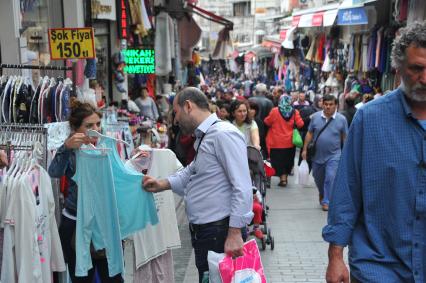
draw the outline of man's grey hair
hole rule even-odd
[[[180,107],[183,107],[186,100],[187,101],[188,100],[192,102],[196,105],[201,109],[210,111],[209,104],[206,96],[202,91],[195,87],[185,87],[177,96],[177,102]]]
[[[406,60],[406,50],[411,44],[418,48],[426,48],[426,21],[421,22],[416,22],[400,30],[400,35],[396,37],[394,41],[392,50],[391,54],[392,66],[397,69],[402,67],[402,66]]]

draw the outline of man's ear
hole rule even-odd
[[[186,109],[186,112],[189,113],[193,110],[193,106],[190,100],[186,100],[184,103],[184,109]]]

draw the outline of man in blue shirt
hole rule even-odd
[[[313,176],[319,192],[320,203],[324,211],[328,211],[329,201],[329,197],[336,173],[341,153],[341,147],[346,137],[348,125],[344,116],[337,112],[337,98],[331,95],[324,95],[323,100],[323,111],[313,113],[305,139],[304,147],[302,153],[302,157],[305,161],[307,157],[307,146],[312,140],[316,141],[316,149],[315,154],[312,159],[312,166]]]
[[[208,250],[235,256],[242,256],[243,240],[241,230],[250,223],[253,216],[252,209],[252,188],[247,159],[247,151],[244,137],[238,129],[230,123],[221,122],[216,115],[210,113],[207,98],[199,89],[192,87],[187,87],[176,96],[173,103],[173,109],[175,113],[175,120],[184,134],[194,133],[196,137],[194,147],[196,151],[195,160],[182,170],[164,180],[158,180],[145,175],[143,186],[147,191],[154,192],[171,189],[185,200],[187,214],[190,224],[190,229],[195,255],[195,261],[199,274],[199,279],[201,283],[204,273],[208,271],[207,254]]]
[[[398,89],[383,97],[375,100],[358,110],[352,123],[339,166],[334,186],[327,226],[323,230],[323,238],[330,243],[329,252],[329,264],[327,269],[326,280],[331,283],[349,282],[349,273],[343,261],[343,248],[349,245],[349,263],[351,274],[351,282],[426,282],[426,95],[426,21],[406,27],[395,40],[392,52],[392,64],[401,78],[402,84]]]

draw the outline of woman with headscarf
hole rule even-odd
[[[283,95],[280,100],[278,106],[273,108],[270,113],[265,119],[264,122],[269,128],[269,130],[266,138],[266,142],[270,157],[271,163],[276,172],[276,176],[280,176],[279,186],[284,187],[287,185],[287,178],[291,171],[294,165],[295,153],[296,151],[292,141],[293,131],[293,127],[302,128],[304,123],[298,111],[291,106],[291,97],[287,95]]]

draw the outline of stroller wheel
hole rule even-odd
[[[274,238],[272,237],[270,237],[271,245],[271,250],[274,250]]]
[[[262,239],[261,244],[262,250],[265,250],[266,248],[266,240],[264,239]]]
[[[271,245],[272,241],[271,242],[272,237],[271,230],[269,227],[267,230],[267,235],[266,244]]]

